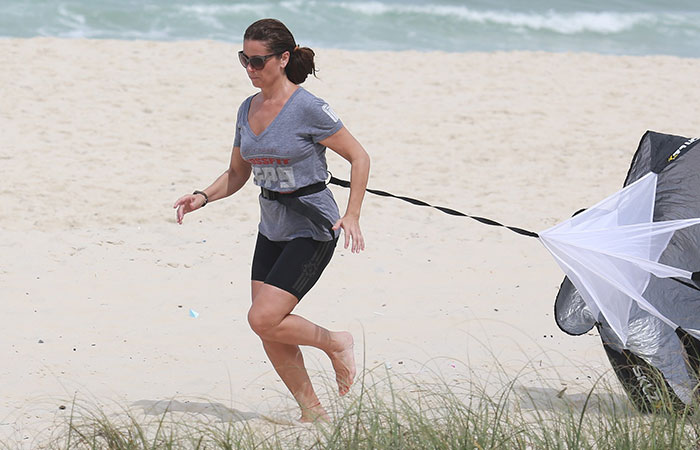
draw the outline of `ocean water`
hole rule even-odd
[[[315,47],[367,50],[476,51],[538,50],[558,52],[588,52],[636,55],[661,54],[700,58],[700,0],[584,0],[532,1],[506,0],[496,1],[416,0],[337,1],[331,0],[229,0],[0,0],[0,37],[46,37],[165,40],[187,40],[210,39],[239,43],[246,26],[261,17],[274,17],[286,22],[300,44]]]

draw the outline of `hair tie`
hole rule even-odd
[[[293,52],[297,52],[299,49],[300,48],[299,45],[295,45],[294,50],[293,48]]]

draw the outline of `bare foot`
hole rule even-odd
[[[302,413],[301,418],[298,420],[303,423],[326,422],[330,422],[330,417],[322,406],[321,406],[320,402],[315,405],[307,408],[302,407]]]
[[[331,360],[334,369],[336,373],[336,379],[341,397],[345,395],[350,389],[356,374],[356,370],[354,356],[354,340],[352,336],[349,332],[336,332],[334,338],[338,343],[338,350],[328,354]]]

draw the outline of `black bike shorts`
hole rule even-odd
[[[275,286],[294,295],[299,302],[318,280],[331,259],[338,239],[327,241],[318,241],[311,238],[296,238],[289,241],[271,241],[258,232],[258,235],[252,265],[251,279]]]

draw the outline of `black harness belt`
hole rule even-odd
[[[304,203],[299,200],[300,197],[323,191],[327,188],[325,182],[320,182],[303,187],[291,192],[286,193],[274,191],[261,187],[261,194],[264,199],[277,201],[292,210],[306,217],[317,224],[328,230],[332,239],[335,239],[335,233],[333,229],[333,223],[327,218],[321,214],[319,210],[314,207]]]

